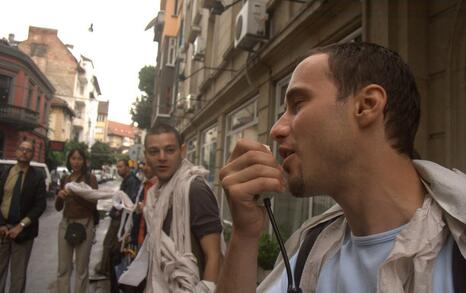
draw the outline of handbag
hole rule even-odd
[[[84,225],[80,223],[74,222],[68,224],[65,234],[65,239],[72,247],[76,246],[80,244],[86,240],[86,229]]]

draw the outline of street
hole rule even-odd
[[[58,226],[63,213],[55,211],[53,199],[47,199],[47,209],[41,217],[40,222],[39,236],[35,240],[30,261],[28,267],[26,293],[43,293],[56,292],[56,277],[58,261],[58,245],[57,236]],[[90,270],[89,274],[91,279],[94,275],[94,268],[96,264],[100,259],[102,251],[102,244],[110,219],[109,217],[104,217],[100,222],[97,228],[96,235],[96,241],[92,248],[89,266]],[[108,280],[91,280],[90,287],[90,292],[94,293],[97,292],[102,293],[109,292]],[[118,189],[120,182],[119,180],[114,180],[99,185],[99,188],[113,188]],[[111,200],[99,201],[98,206],[98,210],[109,210],[111,206]],[[71,279],[72,285],[74,276]]]

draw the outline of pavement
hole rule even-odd
[[[61,293],[56,291],[56,279],[58,260],[58,243],[57,239],[58,233],[58,225],[62,217],[62,213],[55,210],[53,199],[48,199],[46,210],[40,219],[39,235],[35,240],[28,268],[27,277],[26,293]],[[105,293],[110,292],[108,280],[94,274],[94,269],[96,264],[100,261],[103,247],[102,245],[110,220],[109,216],[102,218],[96,230],[96,239],[91,251],[90,263],[89,267],[90,271],[90,281],[90,293]],[[111,200],[101,200],[98,204],[98,208],[102,215],[111,208]],[[118,189],[120,182],[116,180],[100,184],[98,188],[111,188]],[[73,285],[74,274],[71,279]],[[9,283],[6,287],[9,288]]]

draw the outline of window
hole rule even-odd
[[[37,56],[38,57],[45,57],[45,56],[47,52],[47,45],[43,44],[36,43],[32,43],[31,46],[31,57]]]
[[[44,103],[44,108],[43,119],[43,123],[47,125],[48,124],[48,120],[47,120],[49,117],[49,103],[45,102]],[[47,101],[47,99],[44,100]]]
[[[196,160],[197,142],[196,137],[192,137],[186,141],[187,153],[187,159],[194,164],[196,164]]]
[[[84,91],[85,87],[83,83],[79,82],[78,81],[79,87],[79,95],[82,96],[84,95]]]
[[[41,97],[42,93],[39,93],[36,99],[36,112],[39,112],[40,114],[41,101]]]
[[[177,16],[178,14],[178,0],[175,0],[174,3],[174,5],[173,16]]]
[[[167,37],[168,42],[167,53],[167,58],[166,65],[169,66],[173,66],[175,65],[176,55],[176,38],[171,37]]]
[[[229,157],[237,141],[242,138],[257,140],[258,136],[257,102],[255,98],[253,101],[238,109],[229,114],[226,119],[226,137],[224,159],[225,163]],[[227,225],[231,225],[231,218],[226,200],[224,196],[222,198],[222,213],[224,221]]]
[[[34,84],[30,82],[28,87],[27,98],[27,102],[26,107],[30,109],[32,106],[32,101],[34,89]]]
[[[9,97],[11,89],[12,83],[12,77],[3,75],[0,75],[0,103],[1,105],[5,105],[8,104]]]
[[[212,185],[217,177],[216,174],[216,149],[217,145],[218,133],[217,127],[216,125],[204,130],[201,134],[201,145],[200,164],[208,170],[209,169],[208,182]]]

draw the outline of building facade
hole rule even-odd
[[[95,131],[95,137],[94,135],[95,141],[105,142],[104,143],[108,142],[108,119],[109,101],[99,101],[98,104],[97,117],[97,121]]]
[[[72,130],[72,122],[75,115],[74,111],[70,107],[66,101],[58,97],[54,97],[51,102],[49,117],[49,128],[48,139],[55,141],[61,141],[63,142],[68,140],[71,138]]]
[[[284,110],[284,95],[293,69],[311,48],[337,42],[367,41],[377,43],[397,51],[410,66],[416,78],[420,92],[423,98],[421,123],[416,140],[416,148],[423,158],[466,171],[466,12],[466,2],[458,0],[436,1],[407,1],[367,0],[363,1],[311,0],[296,1],[266,0],[233,1],[231,6],[216,0],[180,0],[166,3],[165,9],[172,5],[175,10],[180,11],[174,74],[163,79],[173,78],[172,95],[159,98],[171,98],[170,118],[187,140],[189,157],[193,162],[202,164],[211,171],[211,181],[219,196],[224,222],[229,223],[229,211],[217,179],[219,171],[239,138],[251,138],[271,146],[276,155],[276,147],[269,137],[269,130]],[[286,236],[300,225],[304,219],[322,212],[333,203],[326,195],[309,199],[295,199],[288,196],[279,196],[274,198],[274,210],[282,230]],[[160,53],[157,60],[158,67],[166,63],[168,56]],[[155,84],[163,82],[159,75]],[[170,103],[162,100],[158,104]]]
[[[57,30],[30,26],[27,40],[18,43],[18,48],[31,57],[40,69],[44,72],[56,89],[55,97],[66,102],[69,107],[73,110],[74,114],[71,124],[71,130],[65,130],[66,135],[61,135],[63,132],[62,125],[57,123],[52,124],[56,127],[50,130],[49,135],[53,136],[59,133],[62,140],[68,140],[72,139],[92,145],[94,141],[94,132],[97,121],[97,97],[101,94],[99,85],[96,77],[94,74],[94,68],[92,60],[82,55],[73,54],[73,45],[66,45],[59,39]],[[62,117],[69,117],[66,109],[62,107],[55,107],[51,117],[51,121],[60,121]]]
[[[180,10],[182,6],[175,5],[176,0],[162,0],[160,3],[160,10],[155,18],[147,25],[146,30],[153,28],[154,34],[154,41],[158,42],[158,52],[156,66],[155,81],[153,103],[153,109],[152,124],[159,122],[174,123],[173,116],[171,112],[175,102],[175,93],[178,91],[173,87],[177,85],[174,81],[177,50],[181,45],[176,43],[178,39],[177,35],[180,28]]]
[[[16,159],[15,153],[19,142],[26,139],[32,141],[35,146],[35,152],[32,160],[40,162],[45,162],[46,158],[48,119],[51,101],[55,90],[52,84],[31,59],[25,54],[7,42],[2,42],[0,45],[0,158],[5,159]]]

